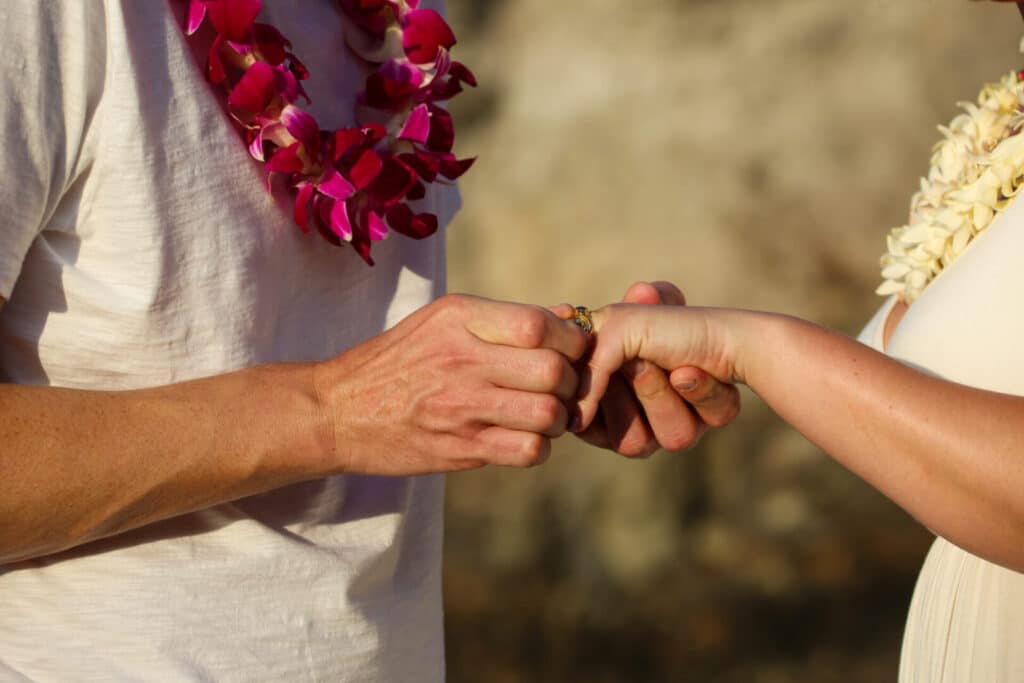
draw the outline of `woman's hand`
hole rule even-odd
[[[739,395],[733,388],[722,384],[698,368],[686,367],[676,369],[676,388],[669,380],[667,372],[653,363],[635,358],[626,362],[609,379],[608,387],[601,398],[597,415],[587,428],[577,432],[578,437],[593,445],[611,450],[630,458],[649,456],[660,448],[670,451],[683,451],[694,447],[709,427],[719,427],[729,423],[739,413]],[[665,281],[635,283],[624,293],[623,302],[630,304],[660,304],[679,307],[686,306],[685,297],[678,287]],[[572,318],[572,306],[564,305],[553,309],[563,318]]]
[[[587,366],[582,374],[578,408],[580,424],[585,430],[594,422],[603,398],[609,390],[614,391],[614,373],[639,361],[666,370],[676,369],[672,379],[682,397],[694,396],[701,409],[699,413],[702,422],[709,426],[722,426],[734,419],[739,410],[739,395],[733,383],[742,379],[728,350],[736,347],[727,343],[726,328],[721,325],[729,313],[708,309],[627,304],[616,304],[593,311],[595,345]]]

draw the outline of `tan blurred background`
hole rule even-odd
[[[456,101],[460,152],[481,157],[462,184],[465,207],[449,234],[453,290],[538,303],[602,303],[618,298],[633,280],[665,278],[678,282],[692,303],[767,308],[800,315],[855,334],[877,306],[878,262],[888,228],[902,222],[937,135],[935,125],[953,117],[957,100],[974,98],[981,84],[1023,64],[1016,47],[1023,27],[1014,6],[943,0],[448,0],[459,41],[455,55],[473,67],[483,85]],[[531,471],[486,470],[449,477],[445,566],[450,681],[558,681],[894,681],[903,620],[929,535],[904,513],[785,427],[756,397],[746,393],[742,418],[727,430],[708,435],[696,451],[633,463],[564,438],[547,466]]]

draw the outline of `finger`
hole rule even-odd
[[[688,402],[706,424],[712,427],[722,427],[733,421],[739,414],[741,401],[739,391],[735,385],[722,383],[697,368],[683,367],[672,372],[669,381],[682,398]]]
[[[653,364],[645,361],[631,361],[624,366],[623,373],[630,382],[631,389],[640,405],[655,439],[660,446],[670,451],[680,451],[693,447],[699,440],[705,429],[705,425],[686,404],[669,380],[665,372]]]
[[[512,430],[534,432],[550,437],[558,437],[566,432],[568,421],[568,412],[564,403],[554,395],[504,389],[493,389],[479,396],[472,409],[471,419],[482,424],[497,426]]]
[[[595,347],[587,362],[580,372],[576,407],[571,428],[574,432],[588,428],[596,416],[601,400],[608,388],[611,377],[622,365],[625,360],[625,353],[622,342],[607,333]]]
[[[548,310],[552,312],[555,316],[562,320],[573,320],[575,312],[575,308],[570,304],[563,303],[552,306],[548,306]]]
[[[569,401],[575,396],[578,385],[578,373],[565,356],[558,352],[548,349],[522,349],[487,345],[488,349],[487,373],[486,378],[495,385],[500,387],[538,393],[554,394],[564,401]]]
[[[551,455],[551,438],[528,431],[519,431],[497,426],[492,426],[481,430],[473,440],[474,448],[486,462],[496,465],[514,467],[531,467],[544,463]]]
[[[627,291],[623,299],[623,303],[650,304],[660,304],[681,306],[686,305],[686,300],[681,290],[671,282],[664,281],[636,282]]]
[[[651,283],[658,291],[661,297],[661,304],[665,305],[682,306],[687,305],[686,297],[682,291],[674,283],[666,281],[656,281]]]
[[[610,449],[611,447],[607,434],[605,423],[603,415],[603,411],[599,410],[593,421],[587,429],[583,430],[576,434],[577,437],[587,443],[601,449]]]
[[[622,455],[632,458],[648,457],[657,450],[658,444],[648,426],[640,406],[621,374],[617,373],[610,378],[607,390],[600,401],[601,413],[604,417],[606,428],[606,435],[609,447]]]
[[[529,349],[546,348],[558,351],[573,361],[579,360],[587,350],[589,342],[586,334],[573,322],[561,319],[549,310],[538,306],[483,300],[467,299],[470,303],[462,313],[465,319],[466,328],[476,337],[488,343]]]
[[[599,399],[607,389],[610,376],[628,359],[641,357],[662,367],[681,367],[694,359],[706,356],[706,326],[692,324],[689,320],[700,321],[699,315],[691,315],[691,309],[665,306],[641,306],[629,304],[615,304],[593,311],[593,320],[597,342],[585,366],[581,371],[577,405],[578,426],[585,429],[596,413]]]

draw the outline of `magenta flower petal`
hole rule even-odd
[[[367,105],[374,108],[386,110],[393,110],[402,106],[416,90],[420,88],[423,83],[423,72],[417,67],[405,60],[392,59],[384,63],[372,74],[367,79],[365,92],[363,98]]]
[[[419,87],[423,82],[423,72],[417,67],[408,61],[397,59],[391,59],[381,65],[378,71],[383,78],[387,81],[414,89]]]
[[[294,54],[290,53],[288,55],[290,66],[290,70],[295,75],[298,80],[306,80],[309,76],[309,72],[307,68]],[[304,90],[301,90],[301,84],[300,89],[304,97],[309,101],[311,100]]]
[[[344,242],[333,231],[330,226],[331,220],[330,212],[335,202],[332,200],[320,194],[314,194],[312,205],[313,209],[312,213],[313,223],[320,235],[328,242],[336,246],[341,246]]]
[[[452,62],[450,72],[446,77],[435,80],[431,85],[427,98],[430,102],[449,100],[463,91],[462,83],[475,87],[477,83],[475,78],[468,68],[458,62]]]
[[[250,155],[256,160],[261,161],[265,160],[263,149],[263,128],[258,129],[247,129],[246,133],[248,141],[248,147]]]
[[[276,94],[274,68],[264,62],[257,61],[247,70],[232,90],[228,98],[228,102],[233,111],[242,116],[243,120],[248,120],[266,109]]]
[[[434,78],[444,78],[449,72],[453,63],[450,53],[446,50],[439,50],[434,65]]]
[[[365,190],[376,206],[389,206],[401,200],[417,181],[416,173],[409,166],[393,156],[387,156],[382,158],[383,163],[381,171],[374,180]]]
[[[438,220],[436,215],[427,213],[414,214],[407,204],[402,203],[389,208],[387,214],[387,220],[390,227],[401,234],[417,239],[422,239],[436,233],[438,226]]]
[[[431,121],[430,132],[426,142],[426,147],[432,151],[445,153],[450,152],[454,144],[454,125],[451,113],[439,106],[430,105]]]
[[[382,240],[387,236],[388,230],[387,224],[384,221],[375,211],[369,211],[368,213],[366,226],[369,237],[371,241],[378,241]]]
[[[477,81],[470,69],[460,62],[454,61],[453,60],[450,71],[451,75],[472,87],[477,87]]]
[[[318,184],[318,189],[321,193],[341,202],[343,202],[351,197],[356,192],[356,188],[337,171],[333,168],[327,168]]]
[[[373,144],[383,139],[387,136],[387,130],[382,124],[376,123],[366,123],[361,129],[362,133],[365,137],[368,143]]]
[[[208,4],[208,12],[215,29],[229,41],[247,43],[256,18],[262,6],[262,0],[210,0]]]
[[[292,105],[287,105],[282,109],[280,117],[281,122],[292,136],[301,143],[310,154],[315,156],[319,152],[320,130],[314,117],[308,113]]]
[[[288,69],[283,66],[278,66],[273,68],[275,69],[275,88],[277,93],[286,102],[290,104],[295,102],[301,94],[308,102],[310,99],[303,89],[295,75]]]
[[[413,201],[422,200],[426,195],[426,187],[423,182],[416,182],[406,195],[406,199]]]
[[[253,29],[253,36],[256,48],[262,58],[273,66],[281,65],[288,56],[288,50],[291,46],[290,42],[272,25],[261,23],[255,23]]]
[[[269,172],[288,173],[294,173],[301,172],[305,165],[303,161],[298,154],[299,142],[288,147],[277,149],[266,163],[266,168]]]
[[[442,161],[440,172],[442,176],[450,180],[455,180],[469,170],[475,162],[476,157],[464,159],[446,159]]]
[[[383,162],[378,154],[372,150],[366,149],[359,157],[348,171],[348,176],[355,185],[357,189],[361,190],[365,188],[378,176],[381,171],[383,166]]]
[[[379,37],[383,35],[389,23],[389,18],[380,10],[394,3],[389,0],[341,0],[342,6],[356,24],[371,34]]]
[[[363,145],[366,140],[365,136],[360,128],[345,128],[335,130],[333,142],[334,154],[334,160],[338,160],[347,152],[354,147]]]
[[[456,43],[455,35],[443,18],[436,11],[429,9],[417,9],[406,13],[403,29],[403,47],[409,60],[415,64],[422,64],[434,62],[440,48],[449,49]]]
[[[224,43],[218,34],[215,38],[209,49],[207,60],[207,77],[210,82],[216,84],[220,84],[224,82],[227,77],[226,71],[220,56],[220,46]]]
[[[370,254],[372,243],[370,240],[361,237],[354,239],[351,243],[351,245],[359,256],[363,259],[366,264],[372,267],[375,264]]]
[[[427,105],[421,104],[412,109],[402,128],[398,134],[398,138],[412,142],[421,144],[426,142],[431,128],[431,117]]]
[[[206,16],[206,0],[190,0],[187,18],[186,34],[190,36],[194,34],[201,25]]]
[[[438,155],[422,151],[418,151],[414,153],[405,153],[400,155],[401,160],[413,169],[422,180],[428,182],[434,182],[440,169],[441,164],[441,160]]]
[[[310,233],[309,222],[309,203],[314,193],[314,187],[312,183],[306,182],[298,184],[298,190],[294,205],[293,217],[296,224],[304,233]]]
[[[330,227],[332,231],[342,239],[351,242],[353,231],[346,202],[342,201],[334,201],[330,211]]]

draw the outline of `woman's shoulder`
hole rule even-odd
[[[891,338],[888,350],[889,354],[951,380],[995,391],[1024,395],[1024,364],[1019,363],[1019,347],[1024,338],[1024,308],[1019,301],[1024,288],[1024,269],[1020,266],[1024,251],[1024,202],[1014,201],[989,227],[972,241],[959,257],[938,275],[911,306]]]

